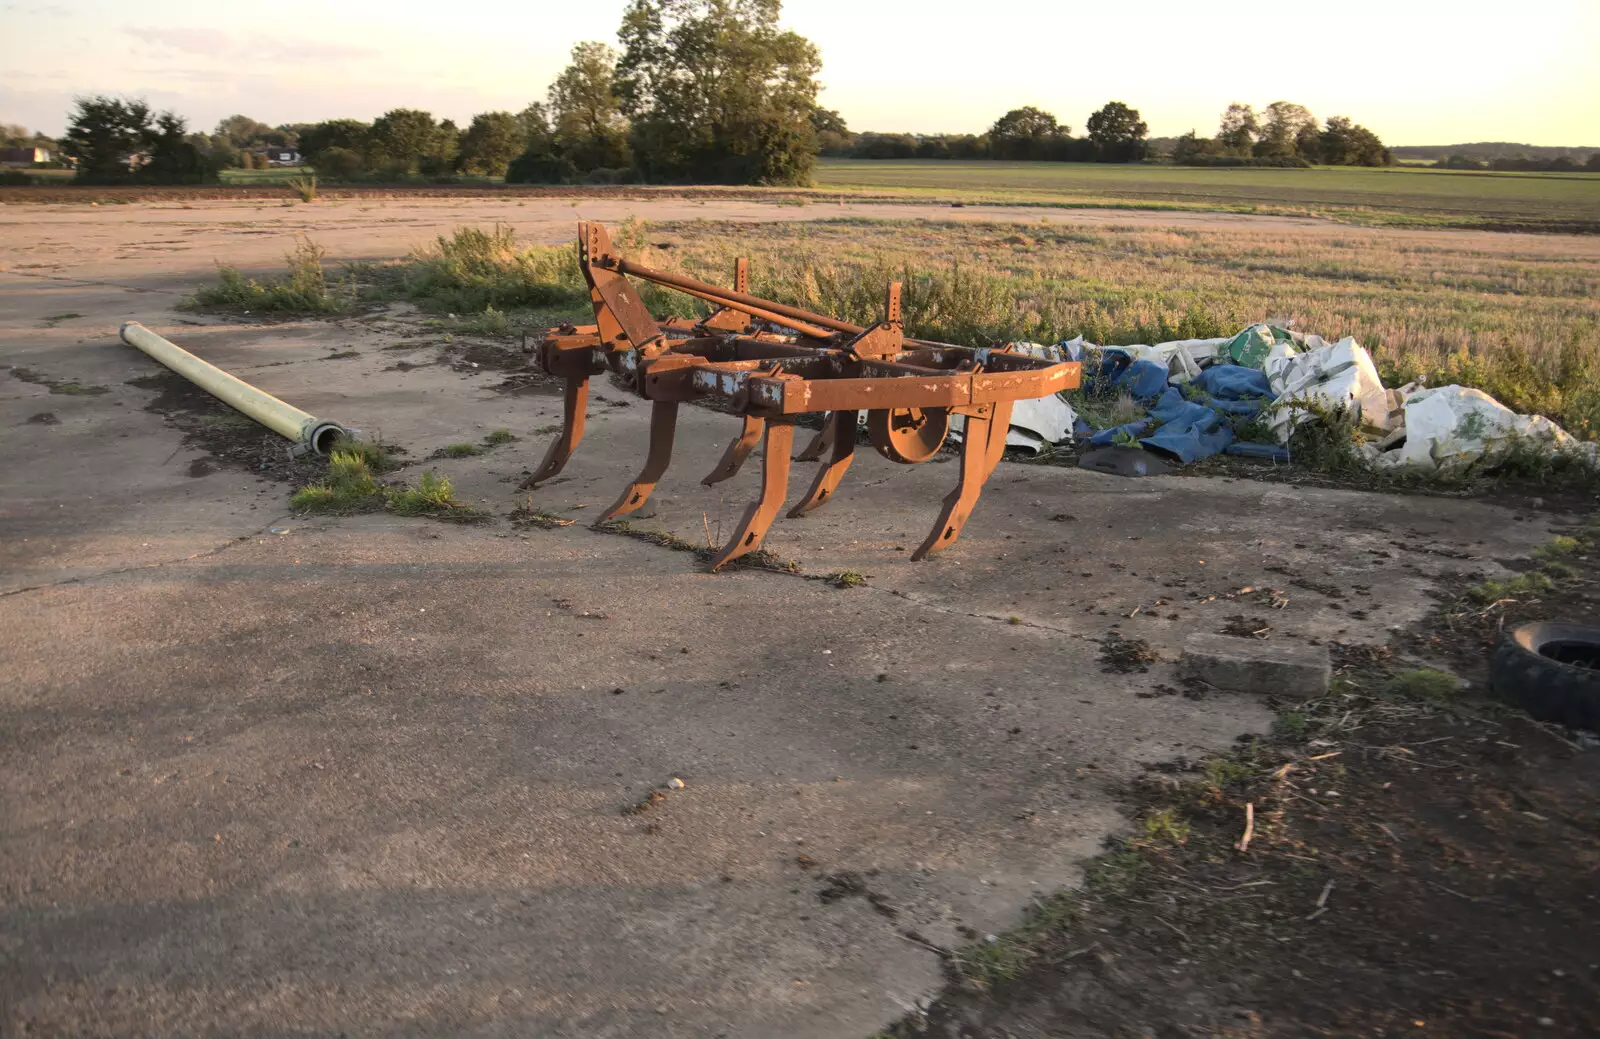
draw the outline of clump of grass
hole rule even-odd
[[[824,579],[831,585],[838,588],[855,588],[866,584],[869,576],[852,569],[846,569],[828,574]]]
[[[1190,824],[1178,815],[1172,807],[1149,811],[1139,820],[1143,843],[1147,845],[1172,844],[1183,844],[1190,836]]]
[[[286,182],[291,191],[297,195],[302,203],[314,203],[318,197],[318,182],[315,172],[292,177]]]
[[[470,315],[459,319],[456,326],[457,330],[464,333],[503,338],[509,336],[512,331],[511,319],[506,313],[489,305],[482,313]]]
[[[332,446],[331,453],[341,453],[345,455],[360,458],[372,473],[382,473],[391,471],[399,467],[401,463],[397,457],[400,449],[385,443],[381,439],[363,440],[342,436]]]
[[[1551,541],[1537,549],[1534,554],[1536,558],[1543,560],[1557,559],[1575,553],[1580,547],[1579,539],[1568,536],[1556,536]]]
[[[1286,738],[1297,739],[1305,735],[1309,727],[1309,719],[1307,714],[1301,711],[1282,711],[1275,716],[1273,728],[1275,733]]]
[[[487,514],[461,502],[455,496],[453,486],[449,480],[430,471],[422,474],[415,487],[401,487],[389,491],[387,505],[390,511],[403,516],[423,516],[461,522],[478,522],[487,518]]]
[[[436,459],[443,458],[459,458],[479,455],[484,452],[484,447],[478,444],[468,443],[457,443],[448,445],[435,451],[431,457]]]
[[[476,316],[483,323],[492,308],[497,312],[513,307],[534,307],[586,302],[588,295],[571,247],[517,247],[512,228],[498,224],[490,230],[468,225],[456,229],[450,237],[440,235],[432,246],[416,251],[404,275],[403,290],[408,297],[432,309]]]
[[[194,308],[273,313],[334,313],[344,309],[344,303],[330,291],[324,267],[325,249],[303,237],[286,257],[288,271],[286,276],[259,281],[248,278],[231,266],[219,266],[217,284],[200,289],[186,304]]]
[[[1505,600],[1514,600],[1527,598],[1550,589],[1552,582],[1548,575],[1536,569],[1507,580],[1488,580],[1468,590],[1468,597],[1481,604],[1491,604]]]
[[[1430,668],[1421,668],[1394,674],[1384,685],[1382,691],[1384,695],[1395,699],[1420,700],[1435,702],[1444,702],[1454,699],[1461,689],[1461,681],[1451,674]]]
[[[483,438],[483,442],[486,446],[493,447],[509,443],[516,442],[519,438],[509,430],[504,428],[497,428],[489,433]]]
[[[1202,766],[1202,774],[1209,785],[1219,788],[1251,776],[1254,770],[1247,764],[1234,758],[1219,756],[1215,756],[1205,760]]]
[[[382,492],[365,457],[360,453],[335,449],[329,456],[329,470],[327,476],[298,490],[290,499],[291,508],[304,512],[343,514],[374,506],[382,498]]]

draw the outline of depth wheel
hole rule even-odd
[[[923,462],[934,456],[945,441],[950,425],[950,413],[948,408],[869,410],[867,418],[868,433],[875,448],[881,456],[898,463],[911,464]]]

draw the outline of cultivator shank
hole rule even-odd
[[[653,406],[646,464],[597,524],[641,508],[670,463],[679,402],[706,397],[721,399],[743,424],[704,484],[711,485],[734,476],[760,440],[764,443],[761,493],[712,562],[712,570],[758,547],[786,497],[795,421],[802,414],[828,412],[823,430],[800,455],[800,460],[822,460],[809,491],[787,514],[796,518],[830,501],[853,458],[859,412],[866,411],[868,433],[876,451],[892,461],[911,464],[933,458],[945,440],[953,413],[965,416],[958,487],[946,498],[938,522],[912,557],[920,560],[955,541],[989,475],[1001,459],[1013,403],[1078,386],[1080,373],[1077,363],[1054,363],[996,349],[978,349],[905,338],[902,330],[899,282],[888,285],[884,320],[867,328],[748,294],[748,262],[737,261],[733,291],[628,261],[616,252],[603,226],[585,221],[579,225],[579,263],[593,299],[596,325],[562,328],[539,343],[538,360],[546,371],[565,380],[563,429],[528,482],[530,487],[558,475],[582,438],[590,377],[613,370]],[[629,277],[672,288],[718,306],[703,320],[658,322],[648,311]]]

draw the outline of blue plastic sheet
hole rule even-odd
[[[1137,437],[1146,432],[1150,427],[1150,421],[1142,419],[1134,422],[1102,430],[1096,433],[1089,439],[1089,443],[1094,446],[1105,446],[1113,444],[1116,440],[1119,434],[1125,434],[1129,437]]]
[[[1149,413],[1151,420],[1162,423],[1155,433],[1142,439],[1142,445],[1169,455],[1186,464],[1217,453],[1229,445],[1234,437],[1231,428],[1222,425],[1221,417],[1212,407],[1185,399],[1177,387],[1169,387]]]
[[[1229,445],[1226,449],[1227,454],[1244,457],[1267,459],[1277,462],[1287,463],[1291,461],[1291,453],[1286,446],[1264,443],[1241,441]]]
[[[1216,364],[1203,370],[1196,380],[1205,391],[1218,399],[1235,401],[1273,396],[1267,376],[1263,371],[1238,365]]]
[[[1119,389],[1126,390],[1135,400],[1145,400],[1160,396],[1167,387],[1169,372],[1166,365],[1153,361],[1142,360],[1131,362],[1115,379],[1114,383]]]

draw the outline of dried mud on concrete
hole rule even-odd
[[[1183,477],[1131,482],[1074,470],[1002,464],[958,545],[927,565],[905,562],[956,476],[951,465],[900,467],[863,457],[826,510],[774,526],[766,546],[800,571],[703,574],[690,553],[587,529],[642,460],[648,409],[594,405],[584,446],[560,479],[532,493],[516,490],[559,418],[554,394],[503,390],[520,373],[478,361],[393,316],[375,322],[178,323],[170,307],[235,240],[225,228],[202,228],[209,248],[163,254],[59,249],[50,276],[0,274],[0,342],[9,364],[111,392],[53,395],[46,384],[0,377],[0,419],[15,461],[0,471],[0,788],[3,794],[0,1002],[8,1030],[53,1034],[269,1033],[865,1036],[938,993],[952,954],[1026,920],[1025,908],[1078,882],[1108,837],[1143,833],[1127,814],[1129,786],[1180,759],[1198,763],[1272,727],[1270,703],[1181,689],[1171,665],[1184,636],[1271,611],[1271,637],[1373,646],[1426,617],[1449,579],[1526,557],[1564,519],[1481,503]],[[307,410],[361,427],[421,458],[503,427],[522,439],[476,456],[414,462],[450,478],[465,501],[504,516],[519,506],[577,522],[543,528],[453,526],[380,514],[324,519],[289,515],[286,483],[260,468],[247,432],[212,441],[205,409],[147,382],[153,366],[114,335],[134,319]],[[735,423],[707,409],[684,409],[676,461],[634,528],[696,547],[737,521],[755,477],[701,488]],[[1100,652],[1111,635],[1148,646],[1147,672],[1104,672]],[[856,588],[811,579],[848,570],[869,576]],[[126,234],[106,217],[65,234]],[[1462,546],[1470,561],[1429,554],[1441,542]]]

